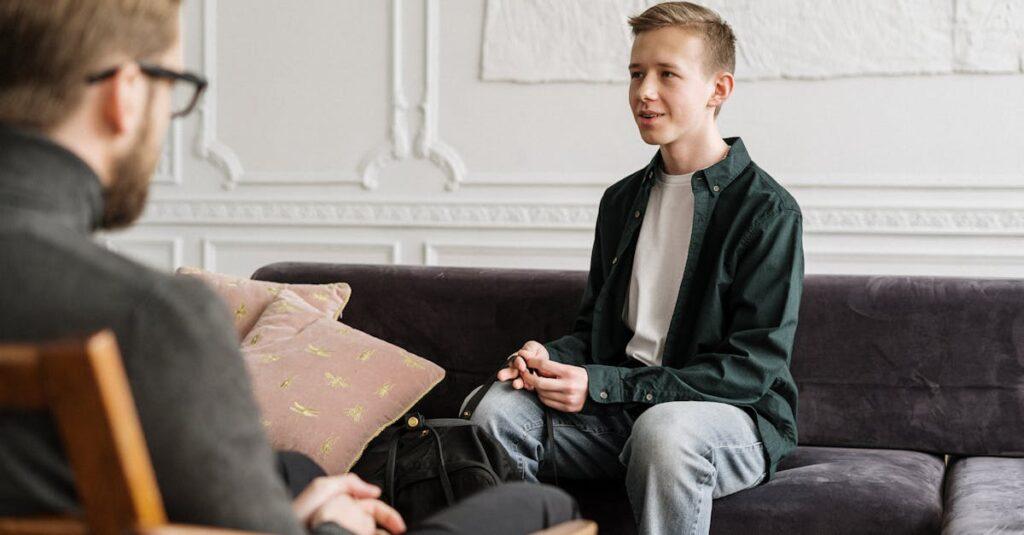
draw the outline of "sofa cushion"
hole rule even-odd
[[[943,524],[943,534],[1007,533],[1024,533],[1024,458],[971,457],[957,460],[951,465],[947,478],[945,500],[946,509]]]
[[[282,290],[277,298],[266,310],[242,344],[243,353],[252,379],[254,392],[271,444],[278,449],[299,451],[313,458],[331,475],[346,472],[357,459],[369,441],[385,427],[402,416],[445,375],[441,368],[398,347],[329,318],[289,290]]]
[[[211,287],[222,299],[232,314],[239,339],[244,338],[256,323],[265,309],[283,289],[290,289],[315,308],[323,312],[323,315],[336,319],[340,317],[351,294],[351,289],[348,284],[340,282],[322,285],[297,285],[256,281],[208,271],[192,267],[181,267],[175,273],[197,278]]]
[[[898,534],[937,533],[942,521],[942,488],[944,465],[942,458],[928,454],[899,450],[882,450],[806,447],[800,447],[783,461],[774,478],[766,484],[713,501],[711,533],[719,535],[745,535],[750,533],[792,535],[887,533]],[[603,533],[636,534],[632,513],[622,482],[609,480],[597,483],[588,481],[566,481],[560,482],[580,503],[582,515],[597,521]]]
[[[955,455],[1024,456],[1024,366],[1024,281],[921,277],[811,276],[806,277],[791,369],[799,388],[798,427],[801,445],[871,448],[895,448]]]
[[[861,534],[866,533],[921,534],[938,532],[942,517],[942,485],[945,466],[941,457],[923,453],[900,450],[801,447],[782,462],[776,476],[767,484],[714,501],[711,532],[715,534],[746,534],[756,524],[758,533],[792,534],[797,533]]]

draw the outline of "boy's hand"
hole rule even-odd
[[[583,367],[564,364],[553,361],[547,358],[527,357],[523,366],[536,369],[538,374],[523,373],[521,369],[519,380],[523,380],[526,388],[536,391],[539,398],[543,404],[553,409],[568,413],[576,413],[581,411],[587,399],[589,378],[587,371]],[[515,359],[519,361],[524,359]]]
[[[528,366],[526,359],[531,358],[542,360],[549,360],[549,356],[548,352],[544,346],[538,342],[532,340],[525,343],[523,347],[508,357],[508,367],[501,369],[496,376],[498,380],[504,382],[511,380],[513,388],[518,389],[526,388],[532,390],[521,378],[525,375],[530,375],[532,366]]]

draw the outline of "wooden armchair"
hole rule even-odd
[[[110,331],[103,331],[87,339],[40,345],[0,345],[0,409],[31,410],[49,410],[59,430],[75,477],[77,489],[84,513],[82,517],[0,518],[0,534],[46,535],[69,534],[118,534],[133,533],[153,535],[219,534],[240,533],[219,529],[169,525],[114,336]]]

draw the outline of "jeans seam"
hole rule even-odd
[[[716,470],[715,465],[713,460],[715,447],[709,447],[707,451],[701,456],[708,460],[712,468],[699,484],[701,487],[705,487]],[[704,494],[702,491],[701,493],[694,512],[693,518],[696,519],[703,505]],[[693,529],[690,535],[696,535],[699,524],[698,522],[693,522]]]

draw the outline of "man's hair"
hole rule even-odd
[[[680,1],[660,3],[651,7],[639,15],[632,17],[628,21],[632,29],[633,35],[637,36],[644,32],[667,27],[677,27],[691,31],[704,41],[704,65],[705,74],[710,75],[720,71],[735,73],[735,36],[731,28],[718,13],[690,2]]]
[[[68,117],[79,104],[87,87],[86,79],[89,75],[118,65],[104,64],[113,55],[123,55],[132,60],[146,59],[168,50],[177,39],[180,0],[2,0],[0,4],[0,80],[0,122],[44,131],[57,126]]]

